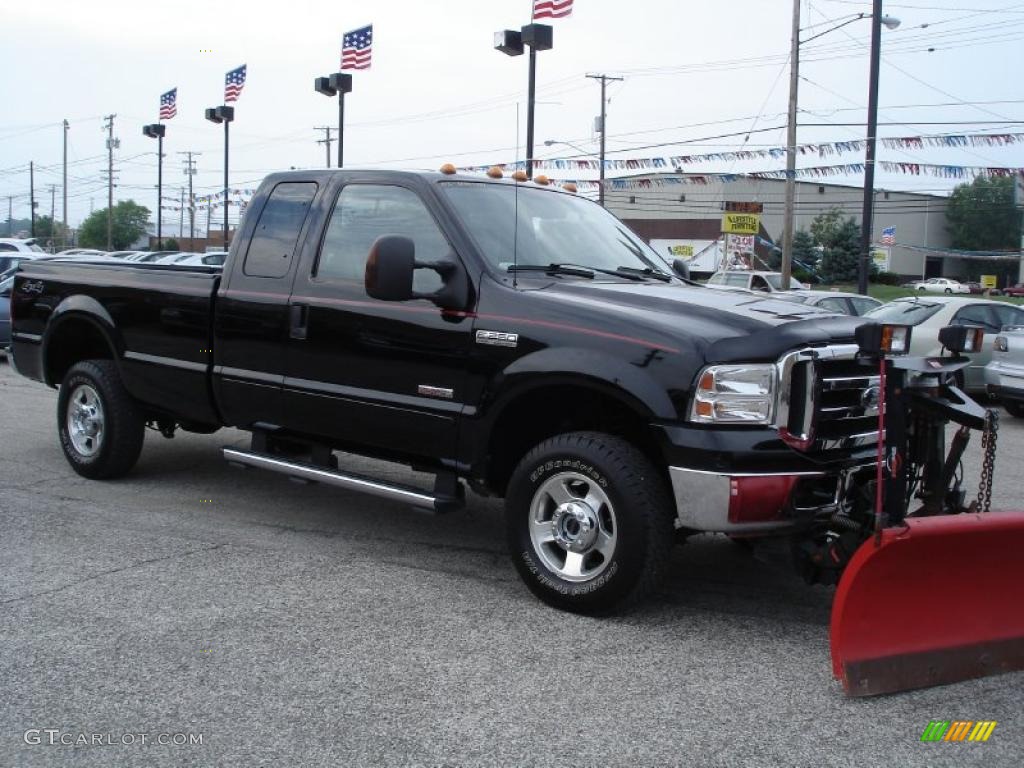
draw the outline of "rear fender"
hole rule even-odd
[[[120,361],[125,349],[123,341],[109,313],[101,303],[92,297],[83,295],[75,295],[63,299],[52,312],[42,339],[41,358],[43,362],[44,378],[45,383],[51,386],[56,386],[61,382],[52,380],[50,375],[49,354],[50,346],[55,339],[59,339],[64,330],[72,323],[87,323],[101,335],[110,349],[111,357],[120,369]]]

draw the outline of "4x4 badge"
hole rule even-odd
[[[476,331],[476,343],[481,344],[506,347],[516,347],[518,343],[518,334],[494,331],[482,330]]]

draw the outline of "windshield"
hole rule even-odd
[[[633,269],[651,269],[669,275],[667,267],[657,254],[617,219],[595,203],[572,195],[541,189],[520,186],[517,201],[516,188],[510,185],[472,182],[443,182],[442,187],[482,254],[493,267],[505,272],[514,263],[525,265],[571,264],[599,269],[615,270],[621,267]],[[515,221],[517,207],[519,227],[516,232]]]
[[[782,291],[781,273],[765,273],[762,276],[771,286],[775,291]],[[806,285],[791,277],[790,288],[795,290],[806,289]]]
[[[907,325],[915,325],[919,324],[939,311],[941,304],[915,300],[913,301],[895,301],[881,306],[869,312],[864,316],[880,322]]]

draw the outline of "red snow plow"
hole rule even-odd
[[[978,405],[957,386],[958,372],[970,363],[964,353],[981,349],[983,329],[953,325],[940,331],[943,357],[909,357],[910,326],[865,324],[856,331],[866,382],[877,386],[879,440],[875,467],[858,475],[829,515],[806,524],[794,543],[798,564],[808,580],[838,584],[832,610],[830,637],[833,672],[850,696],[867,696],[937,685],[1024,668],[1024,512],[989,512],[999,415]],[[967,503],[961,459],[974,431],[981,432],[984,458],[977,499]],[[946,433],[948,423],[959,427],[947,444]]]

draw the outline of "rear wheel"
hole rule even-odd
[[[520,462],[511,479],[506,504],[507,539],[518,572],[533,593],[548,604],[569,611],[590,614],[605,613],[630,606],[655,589],[665,573],[674,539],[672,506],[664,482],[648,459],[627,441],[604,433],[576,432],[555,436],[536,447]]]
[[[120,379],[116,365],[111,360],[92,360],[78,363],[69,369],[61,385],[58,400],[58,432],[61,446],[70,465],[80,475],[94,479],[114,478],[126,474],[136,463],[142,449],[145,423],[136,403],[125,389]]]
[[[1003,404],[1007,411],[1013,416],[1017,418],[1024,418],[1024,402],[1020,401],[1004,401]]]
[[[952,292],[953,292],[951,288],[946,288],[944,292],[947,294],[952,294]]]

